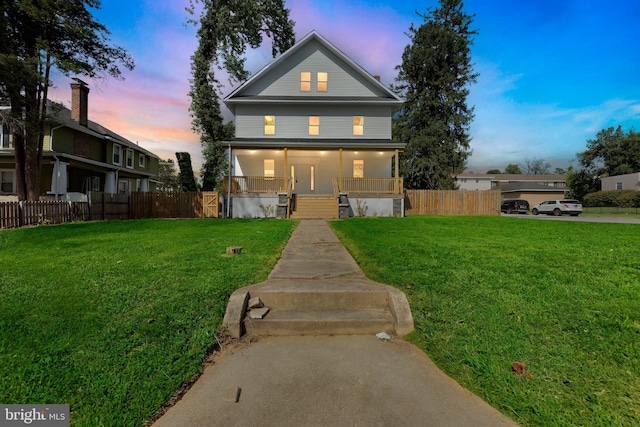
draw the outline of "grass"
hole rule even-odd
[[[385,218],[360,218],[330,223],[369,278],[398,287],[407,294],[417,328],[408,338],[422,348],[445,372],[520,424],[526,426],[627,426],[640,424],[640,226],[631,224],[525,221],[503,217],[452,217],[428,216],[399,219]],[[512,370],[513,361],[527,364],[526,375],[518,376]]]
[[[583,207],[583,216],[615,217],[619,217],[640,218],[640,210],[637,208],[629,208],[607,207]]]
[[[219,328],[229,295],[239,287],[264,280],[275,263],[294,226],[295,222],[270,220],[198,220],[178,221],[143,220],[103,223],[85,223],[4,231],[0,231],[0,258],[3,264],[0,278],[0,403],[65,403],[71,405],[71,424],[75,426],[131,426],[143,424],[181,385],[199,372],[208,349],[215,343],[214,333]],[[243,246],[242,255],[226,255],[226,246]]]

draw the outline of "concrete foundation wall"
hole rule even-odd
[[[273,196],[267,195],[256,197],[234,197],[232,194],[231,203],[231,218],[264,218],[265,214],[260,207],[261,204],[265,208],[271,206],[271,217],[276,217],[278,204],[278,195],[274,194]]]
[[[381,217],[404,216],[404,200],[401,198],[395,199],[391,197],[385,198],[349,197],[350,213],[353,217],[361,216],[377,216]],[[358,209],[358,201],[360,205],[360,209]],[[396,205],[394,210],[394,200]]]

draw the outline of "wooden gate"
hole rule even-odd
[[[202,192],[203,200],[203,218],[217,218],[219,215],[219,196],[217,192]]]

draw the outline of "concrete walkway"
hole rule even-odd
[[[372,335],[268,336],[226,347],[182,399],[155,423],[155,427],[180,426],[452,426],[516,426],[513,422],[440,371],[419,348],[399,338],[384,342]],[[326,223],[319,220],[303,220],[297,227],[265,285],[286,281],[305,282],[321,279],[367,281],[366,277]]]

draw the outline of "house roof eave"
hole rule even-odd
[[[390,140],[360,139],[298,139],[244,138],[238,138],[230,140],[222,141],[222,147],[257,149],[277,149],[288,148],[314,150],[312,149],[323,150],[353,149],[356,150],[396,150],[404,151],[406,144]]]

